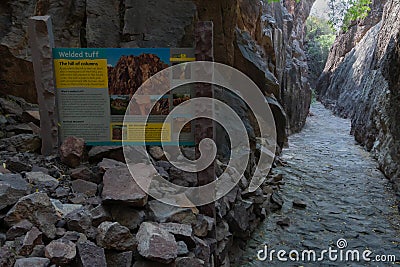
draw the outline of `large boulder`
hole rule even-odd
[[[18,223],[14,225],[8,230],[6,234],[7,240],[13,240],[16,238],[25,234],[30,230],[32,229],[33,225],[33,224],[26,220],[23,220]]]
[[[63,142],[61,146],[60,147],[60,153],[61,161],[68,166],[72,168],[75,168],[79,166],[83,160],[85,156],[85,143],[83,139],[82,138],[72,137],[67,137]]]
[[[173,235],[159,226],[159,225],[155,223],[143,222],[137,234],[138,246],[138,251],[140,255],[148,259],[159,262],[164,263],[169,263],[176,259],[178,254],[178,250],[176,241]]]
[[[96,239],[98,245],[103,248],[108,249],[123,251],[135,249],[136,245],[136,241],[134,236],[132,235],[127,227],[123,226],[116,222],[104,222],[99,225],[97,230],[98,232]]]
[[[72,242],[68,240],[64,239],[60,239],[58,240],[54,240],[49,243],[46,247],[45,250],[45,254],[47,258],[51,260],[51,262],[57,265],[65,266],[72,262],[75,259],[76,255],[76,245]]]
[[[59,183],[59,181],[53,177],[49,175],[42,172],[29,172],[25,174],[27,179],[30,183],[34,185],[34,189],[40,190],[41,191],[46,190],[50,190],[50,191],[54,190],[58,187]]]
[[[77,258],[78,266],[83,267],[90,267],[94,266],[99,267],[107,267],[107,264],[104,249],[99,247],[95,244],[89,241],[85,241],[87,242],[78,242],[77,245],[77,250],[78,254]]]
[[[139,186],[135,181],[129,171],[128,167],[121,167],[117,168],[112,168],[107,170],[104,175],[103,180],[104,187],[102,193],[102,198],[104,202],[125,204],[126,205],[140,207],[146,205],[148,196]]]
[[[27,182],[23,179],[21,175],[17,174],[5,174],[0,176],[0,210],[1,210],[7,207],[15,204],[19,199],[28,194],[30,190]]]
[[[24,256],[28,256],[32,253],[35,246],[39,245],[43,245],[42,237],[42,233],[36,227],[32,227],[32,228],[25,236],[21,247],[19,250],[19,254]]]
[[[75,210],[66,215],[64,219],[65,219],[67,226],[68,230],[73,231],[84,233],[90,229],[92,225],[92,221],[91,214],[89,211],[84,208],[80,208],[82,209]]]
[[[185,224],[192,224],[196,223],[196,215],[192,208],[182,208],[166,204],[161,202],[157,200],[153,200],[148,203],[148,207],[151,215],[153,219],[157,222],[173,222]]]
[[[10,227],[25,219],[29,221],[35,225],[43,234],[49,238],[54,238],[56,231],[55,223],[57,222],[58,218],[56,214],[56,211],[48,196],[44,193],[35,193],[21,198],[5,216],[4,220]]]

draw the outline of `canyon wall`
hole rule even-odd
[[[330,107],[338,114],[352,119],[352,133],[358,141],[371,151],[378,160],[381,170],[391,179],[396,189],[400,190],[400,118],[399,114],[400,100],[399,96],[400,52],[400,1],[396,0],[374,1],[371,14],[364,20],[353,24],[348,32],[339,34],[333,47],[324,71],[319,80],[318,90],[321,101],[326,105]]]
[[[303,45],[305,30],[304,25],[314,0],[287,0],[282,3],[269,3],[256,0],[149,0],[145,1],[129,0],[73,0],[61,1],[47,0],[25,1],[21,0],[0,2],[0,55],[4,61],[0,68],[0,94],[19,96],[31,102],[36,102],[33,71],[27,39],[27,19],[33,15],[52,15],[56,47],[192,47],[194,42],[194,29],[196,22],[210,20],[214,22],[214,53],[216,61],[235,67],[249,76],[261,89],[274,114],[279,146],[284,147],[287,134],[300,131],[307,117],[311,100],[311,91],[307,79],[307,65]],[[246,191],[249,176],[253,172],[258,153],[256,142],[257,126],[249,109],[239,97],[219,88],[215,88],[216,97],[228,103],[242,119],[250,136],[251,150],[249,167],[240,183],[226,196],[216,203],[217,221],[216,226],[217,240],[207,237],[212,228],[211,221],[203,220],[198,222],[203,230],[190,248],[196,258],[208,262],[211,251],[218,255],[215,264],[229,266],[229,262],[234,260],[243,244],[255,228],[268,214],[281,208],[283,204],[278,192],[280,177],[269,174],[268,178],[261,188],[252,193]],[[219,159],[217,173],[221,173],[230,152],[228,137],[218,131],[217,139]],[[121,157],[113,157],[115,148],[94,147],[89,152],[89,161],[96,163],[103,158],[111,158],[121,160]],[[162,162],[159,168],[165,176],[170,176],[182,183],[190,180],[193,176],[186,176]],[[119,175],[109,176],[102,173],[104,177],[94,182],[93,188],[108,186],[107,181],[118,179]],[[5,108],[22,99],[11,97],[1,106],[4,114],[8,112]],[[151,218],[147,211],[152,209],[151,205],[144,204],[138,212],[145,214],[146,220]],[[4,158],[18,156],[15,151],[7,152],[8,146],[4,146]],[[71,203],[70,199],[59,197],[52,192],[46,192],[64,203]],[[94,195],[101,198],[107,190],[94,190]],[[107,208],[109,204],[105,202],[93,209]],[[145,229],[153,227],[141,222],[140,221]],[[6,132],[5,136],[13,138],[12,133]],[[110,249],[101,242],[97,241],[98,245]],[[94,241],[94,236],[89,236],[90,240]],[[75,184],[67,180],[66,184]],[[33,160],[38,155],[31,155]],[[110,185],[119,186],[118,182]],[[123,207],[123,212],[129,211]],[[89,203],[87,208],[94,205]],[[132,231],[136,231],[137,224]]]
[[[215,61],[236,67],[251,77],[265,93],[275,112],[281,140],[283,143],[285,131],[298,132],[304,124],[307,115],[311,97],[307,76],[306,58],[303,50],[304,24],[314,0],[305,0],[298,3],[293,0],[288,0],[283,3],[266,3],[254,0],[223,0],[213,1],[177,0],[159,1],[105,0],[99,1],[69,0],[60,2],[51,0],[38,0],[36,1],[3,1],[0,5],[0,55],[5,63],[0,68],[0,94],[9,94],[23,97],[32,102],[36,102],[36,94],[34,85],[32,65],[30,61],[30,51],[27,45],[27,20],[30,16],[48,14],[53,16],[54,33],[57,47],[192,47],[194,38],[193,33],[195,22],[199,20],[210,20],[214,21],[215,41]]]

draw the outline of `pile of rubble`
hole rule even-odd
[[[282,177],[269,174],[269,178],[259,189],[252,193],[246,191],[248,180],[244,177],[232,191],[216,203],[216,219],[201,214],[197,208],[182,208],[170,206],[148,196],[133,180],[125,163],[121,147],[86,147],[82,139],[71,137],[66,139],[60,148],[60,154],[46,157],[40,155],[41,140],[39,132],[40,122],[37,106],[28,103],[21,98],[11,97],[0,98],[0,260],[0,267],[79,266],[87,267],[97,266],[134,267],[143,266],[208,266],[219,265],[228,266],[237,256],[237,252],[255,228],[268,214],[282,207],[282,199],[277,192]],[[187,186],[196,186],[196,176],[179,170],[166,160],[160,147],[149,147],[149,153],[159,174],[174,183]],[[224,164],[218,161],[217,174],[223,170]]]

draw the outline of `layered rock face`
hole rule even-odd
[[[140,2],[128,0],[124,1],[110,0],[97,1],[71,0],[61,2],[50,0],[39,0],[35,1],[5,1],[0,4],[0,20],[4,22],[0,29],[0,54],[7,64],[2,64],[0,78],[1,86],[0,93],[21,96],[32,102],[36,102],[32,65],[30,61],[30,52],[27,46],[27,18],[33,15],[49,14],[53,16],[53,21],[56,46],[65,47],[191,47],[194,41],[193,32],[195,22],[199,20],[214,20],[215,42],[215,61],[233,66],[241,70],[255,81],[268,97],[278,100],[268,102],[282,105],[287,114],[288,122],[282,119],[285,115],[276,116],[278,126],[281,132],[285,132],[286,125],[289,133],[299,131],[304,124],[308,111],[311,95],[306,76],[307,70],[305,55],[303,49],[304,23],[315,0],[308,0],[297,2],[293,0],[286,1],[282,4],[278,3],[269,4],[254,0],[214,1],[177,0]],[[21,70],[28,74],[21,79],[19,74]],[[278,106],[275,111],[282,111]]]
[[[109,91],[110,95],[131,95],[135,94],[138,88],[148,79],[152,76],[159,72],[168,67],[168,65],[162,62],[156,55],[150,54],[143,54],[139,56],[124,56],[120,58],[115,67],[108,67],[109,79]]]
[[[56,46],[63,47],[192,47],[194,42],[194,28],[197,21],[213,20],[214,24],[214,53],[216,61],[233,66],[248,75],[261,89],[274,114],[278,133],[278,144],[283,147],[288,133],[299,131],[305,123],[311,98],[311,94],[306,76],[307,70],[306,59],[303,49],[304,23],[314,0],[291,1],[269,4],[256,0],[151,0],[145,1],[121,0],[69,0],[61,2],[52,0],[24,1],[5,1],[0,4],[0,19],[8,25],[0,29],[1,49],[4,59],[15,63],[5,65],[0,74],[1,93],[23,96],[31,101],[35,100],[34,80],[25,30],[28,16],[48,14],[53,15],[53,21]],[[46,191],[50,197],[62,202],[56,206],[67,216],[65,228],[61,225],[57,237],[67,237],[76,243],[76,249],[68,242],[56,243],[67,248],[73,248],[71,255],[64,255],[62,260],[69,261],[73,258],[83,263],[87,261],[82,250],[87,246],[94,246],[95,251],[108,261],[122,257],[113,250],[120,250],[124,253],[138,250],[142,257],[164,263],[174,259],[178,266],[208,266],[210,253],[217,254],[217,264],[227,263],[238,256],[232,245],[240,248],[261,220],[270,213],[282,208],[282,199],[277,192],[281,179],[271,174],[261,188],[252,193],[245,191],[257,160],[256,140],[257,126],[249,109],[239,97],[217,87],[214,94],[232,106],[242,119],[250,136],[251,152],[248,169],[240,183],[226,196],[216,203],[217,223],[211,218],[198,214],[191,209],[175,211],[167,221],[158,211],[169,211],[166,207],[152,200],[147,203],[147,194],[138,200],[120,199],[121,189],[126,183],[116,175],[109,174],[120,172],[118,163],[97,163],[106,158],[124,161],[120,148],[93,148],[89,152],[89,162],[77,167],[69,162],[64,164],[75,168],[65,177],[74,177],[72,182],[66,180],[65,187],[57,187],[56,192]],[[157,233],[163,232],[162,225],[143,225],[143,220],[154,221],[158,223],[172,222],[190,226],[194,231],[186,236],[181,232],[171,231],[178,242],[162,257],[146,248],[136,248],[129,232],[135,233],[139,226],[143,228],[140,237],[147,239]],[[175,182],[192,184],[191,177],[178,172],[167,163],[159,159],[156,164],[160,173]],[[122,202],[128,205],[137,220],[126,223],[115,224],[115,210],[108,207]],[[226,168],[224,160],[229,156],[228,140],[222,135],[218,135],[219,156],[217,176]],[[2,142],[6,157],[19,155],[20,149],[15,145],[13,133],[5,132],[6,139]],[[62,232],[64,228],[81,233],[97,246],[89,243],[83,246],[79,236],[74,238]],[[71,216],[67,210],[78,203],[84,205],[93,215],[93,222],[86,211],[75,211]],[[132,246],[128,248],[116,247],[122,244],[110,242],[122,234]],[[60,260],[53,257],[51,245],[46,256],[55,263]],[[175,244],[170,234],[162,233],[166,242]],[[24,66],[27,70],[24,79],[18,79]],[[119,215],[129,213],[129,209],[125,206],[122,210]],[[212,232],[217,232],[217,240],[210,238]],[[121,84],[110,85],[111,89],[120,88]],[[132,200],[140,204],[132,207]],[[183,252],[185,243],[189,252]],[[133,70],[128,77],[136,76]],[[114,72],[113,76],[117,77],[121,73]],[[70,191],[75,193],[70,200]],[[126,90],[114,93],[128,93]],[[118,180],[123,181],[119,183],[110,182]],[[1,105],[3,111],[7,105]],[[109,266],[123,266],[118,264]]]
[[[326,104],[332,107],[338,114],[352,119],[352,132],[357,140],[375,155],[383,172],[394,182],[396,188],[400,190],[400,171],[399,167],[400,161],[399,153],[400,145],[399,87],[400,45],[400,2],[396,0],[389,0],[385,3],[379,2],[374,3],[375,11],[366,20],[356,25],[347,33],[338,37],[333,48],[324,72],[319,81],[320,98]],[[340,59],[333,60],[338,55],[342,55]]]

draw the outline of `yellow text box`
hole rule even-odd
[[[54,66],[56,81],[56,86],[58,89],[69,88],[108,88],[108,78],[107,61],[106,59],[86,60],[87,59],[78,60],[56,59],[54,62]]]
[[[171,124],[167,123],[127,123],[123,125],[119,124],[111,124],[111,135],[112,141],[121,141],[123,137],[125,142],[171,142]]]

